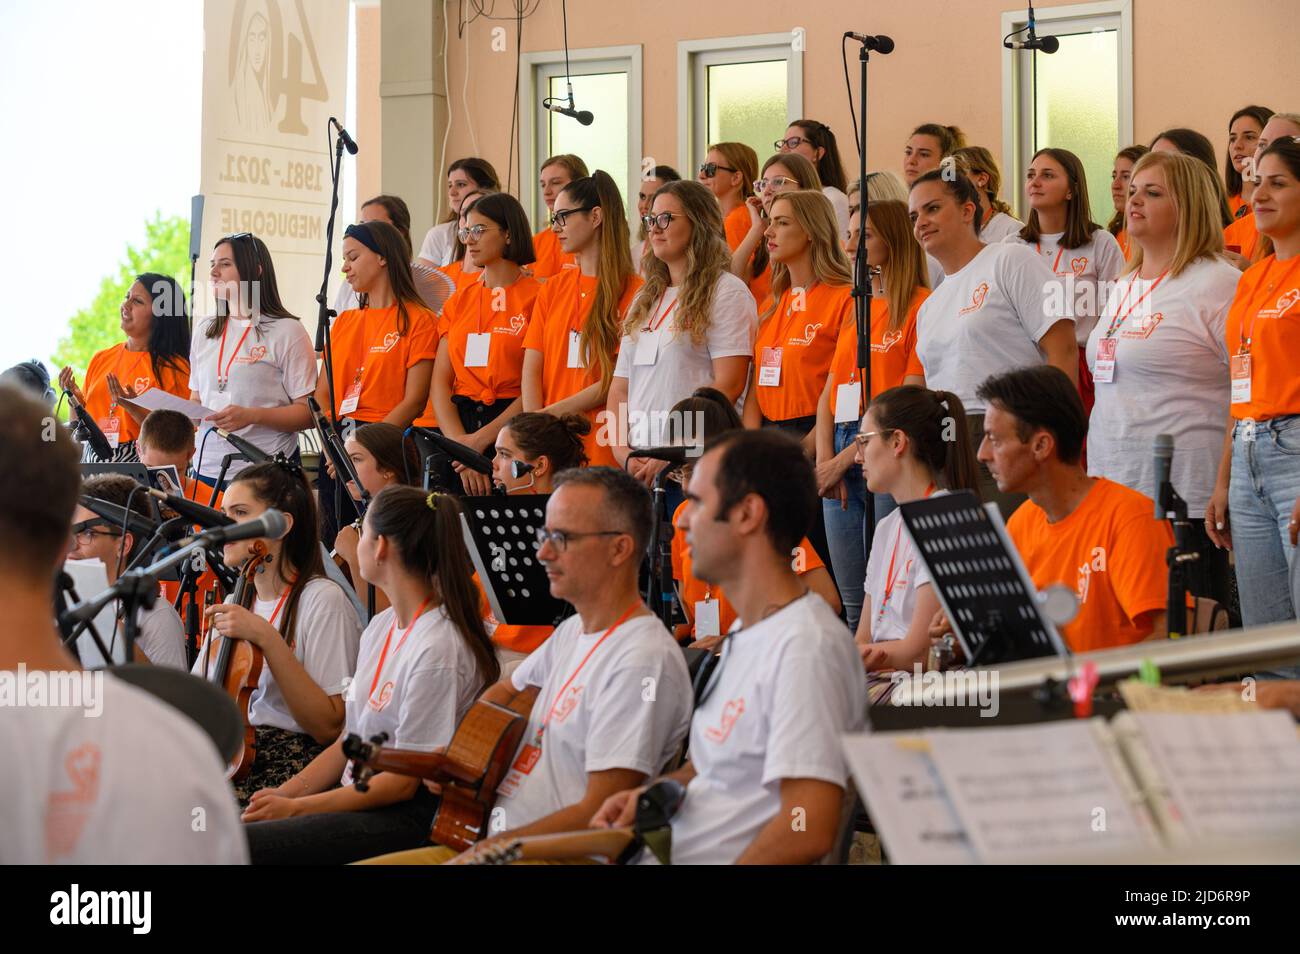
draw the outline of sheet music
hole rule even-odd
[[[194,421],[201,421],[217,413],[199,402],[179,397],[161,388],[153,387],[132,399],[132,403],[149,410],[163,409],[179,411]]]
[[[1142,713],[1133,715],[1150,756],[1168,788],[1180,817],[1193,835],[1210,836],[1256,835],[1300,830],[1300,747],[1291,715],[1283,710],[1231,715],[1177,715]]]
[[[901,733],[847,735],[843,740],[843,749],[860,793],[892,863],[901,864],[974,864],[979,860],[955,811],[931,758],[928,745],[922,737]]]
[[[1145,712],[1199,714],[1226,714],[1258,711],[1254,705],[1243,701],[1239,691],[1220,691],[1212,692],[1194,691],[1181,686],[1150,685],[1135,679],[1129,679],[1119,683],[1118,688],[1129,712]]]
[[[1050,861],[1063,855],[1089,856],[1158,846],[1159,842],[1149,817],[1132,803],[1132,782],[1126,782],[1114,756],[1102,750],[1110,738],[1103,722],[1100,730],[1090,721],[1071,720],[1023,727],[1004,727],[928,733],[934,763],[980,859],[988,863]]]

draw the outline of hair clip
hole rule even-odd
[[[426,504],[429,509],[436,512],[436,500],[441,494],[437,492],[430,492],[426,498]]]
[[[277,452],[272,459],[273,462],[294,477],[301,478],[304,476],[304,472],[299,462],[289,458],[282,452]]]

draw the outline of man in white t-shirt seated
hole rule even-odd
[[[517,695],[536,693],[527,727],[509,774],[500,786],[489,824],[491,836],[472,850],[481,850],[503,840],[582,829],[610,794],[639,785],[663,770],[678,751],[689,727],[692,698],[689,674],[681,650],[661,621],[643,604],[638,588],[638,571],[648,540],[652,511],[649,491],[628,473],[606,466],[561,471],[547,505],[544,538],[536,554],[547,570],[552,596],[570,602],[577,610],[511,674],[485,692],[482,699],[518,709]],[[439,846],[381,856],[372,863],[443,863],[456,853]]]
[[[49,440],[49,410],[9,387],[0,386],[0,603],[5,609],[0,631],[0,675],[8,702],[0,719],[0,783],[0,864],[57,863],[89,864],[244,863],[248,855],[231,791],[223,778],[223,762],[206,733],[171,706],[107,674],[83,672],[62,645],[53,621],[51,582],[67,548],[72,515],[80,489],[79,450],[61,429]],[[28,696],[41,683],[43,697]]]
[[[808,590],[792,570],[788,554],[806,532],[818,504],[811,464],[793,439],[772,429],[729,432],[712,442],[692,469],[684,521],[695,574],[726,591],[740,618],[723,644],[722,658],[700,697],[691,726],[688,764],[668,776],[686,785],[685,797],[672,822],[671,863],[807,864],[818,861],[833,850],[843,814],[847,775],[839,736],[863,726],[866,702],[860,659],[848,629],[820,597]],[[631,824],[640,788],[612,795],[591,821],[598,827]],[[649,852],[642,852],[640,862],[655,863]]]
[[[112,585],[131,563],[146,542],[133,533],[78,504],[73,515],[73,536],[68,557],[74,559],[100,559],[106,568],[108,584]],[[161,595],[150,609],[139,611],[134,661],[180,669],[188,669],[184,644],[184,627],[174,608]],[[99,474],[86,479],[82,487],[82,494],[125,508],[146,519],[150,519],[149,498],[143,487],[130,477],[119,474]],[[119,621],[116,638],[122,640],[125,623]],[[120,659],[111,646],[114,660]],[[112,634],[100,634],[107,640]]]

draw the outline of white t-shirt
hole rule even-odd
[[[668,411],[697,388],[709,384],[714,378],[712,361],[719,358],[753,355],[758,309],[745,281],[725,271],[718,280],[710,323],[703,342],[697,347],[688,332],[677,333],[676,287],[668,288],[662,300],[652,303],[647,322],[636,334],[623,336],[614,375],[628,379],[628,420],[630,445],[636,447],[663,445]],[[658,338],[653,364],[637,364],[639,342],[646,335]],[[671,309],[656,333],[648,332],[648,323],[655,322],[670,305]]]
[[[147,693],[105,673],[96,675],[103,690],[90,712],[103,708],[96,718],[80,707],[11,706],[0,720],[0,761],[7,769],[0,773],[0,864],[246,864],[249,857],[232,790],[224,779],[224,765],[211,739],[189,718]]]
[[[926,252],[926,259],[929,282],[931,290],[937,289],[946,277],[942,267],[938,261]]]
[[[316,684],[328,695],[341,695],[347,687],[355,671],[361,632],[361,625],[351,601],[337,584],[325,578],[315,578],[305,585],[297,606],[293,653]],[[302,734],[307,732],[295,719],[270,667],[264,660],[258,685],[249,699],[249,724],[271,726]],[[273,600],[255,600],[251,610],[258,616],[269,621],[278,603],[278,598]],[[206,641],[191,671],[196,675],[203,677],[206,663],[207,647]]]
[[[985,246],[969,263],[948,277],[919,307],[917,323],[919,357],[923,365],[928,389],[953,391],[960,398],[969,414],[985,410],[985,404],[976,398],[976,389],[987,377],[1025,366],[1044,364],[1044,356],[1036,344],[1062,316],[1047,314],[1044,306],[1045,292],[1053,276],[1038,256],[1022,245],[1003,243]]]
[[[1200,518],[1214,489],[1230,399],[1229,356],[1225,340],[1226,319],[1241,273],[1226,261],[1216,257],[1197,260],[1176,277],[1167,276],[1152,290],[1154,280],[1138,280],[1135,273],[1119,281],[1106,309],[1086,344],[1089,369],[1095,369],[1099,342],[1105,338],[1112,319],[1132,311],[1115,330],[1115,363],[1112,383],[1097,382],[1088,438],[1088,474],[1105,477],[1155,499],[1156,495],[1153,446],[1156,435],[1169,433],[1175,439],[1170,481],[1188,505],[1189,516]]]
[[[631,246],[631,253],[634,269],[638,275],[644,276],[642,265],[642,260],[645,249],[646,240],[633,238]]]
[[[672,822],[672,864],[732,864],[780,809],[780,781],[794,778],[817,779],[845,787],[848,773],[840,748],[840,736],[860,729],[865,721],[866,687],[860,656],[846,627],[821,598],[811,592],[749,628],[734,629],[725,642],[724,654],[704,700],[692,718],[689,751],[696,774],[686,789],[685,799]],[[639,863],[657,863],[649,851],[643,851]]]
[[[185,670],[187,666],[184,626],[172,605],[160,594],[152,608],[141,613],[138,622],[137,645],[153,665]]]
[[[1058,279],[1065,279],[1054,293],[1059,303],[1054,312],[1059,317],[1063,315],[1075,318],[1076,341],[1081,347],[1085,345],[1100,312],[1104,289],[1128,267],[1123,252],[1114,236],[1105,229],[1097,229],[1086,244],[1070,250],[1059,245],[1064,233],[1042,234],[1037,243],[1026,243],[1015,233],[1004,241],[1025,246],[1036,251]]]
[[[403,640],[404,629],[394,626],[396,615],[392,607],[377,614],[362,634],[355,676],[346,689],[346,733],[355,733],[367,740],[380,732],[388,734],[387,747],[426,752],[448,745],[457,726],[484,687],[476,661],[442,606],[422,613]],[[382,673],[375,676],[390,628],[392,635]],[[341,777],[341,785],[351,784],[351,763]]]
[[[682,651],[657,617],[648,614],[626,621],[613,632],[579,670],[579,666],[606,631],[584,632],[580,616],[573,615],[514,671],[511,681],[520,692],[531,685],[540,687],[523,740],[530,745],[548,711],[553,711],[544,730],[540,759],[527,775],[507,777],[495,805],[494,831],[521,827],[581,800],[586,791],[589,773],[625,768],[653,777],[665,768],[689,730],[693,691]]]
[[[449,265],[454,246],[455,230],[458,224],[454,221],[449,221],[435,226],[427,231],[417,257],[432,261],[435,265],[442,266]]]
[[[233,350],[248,327],[247,321],[231,320],[226,325],[224,353],[222,357],[222,335],[210,339],[205,335],[210,319],[195,321],[190,357],[191,367],[189,385],[204,406],[217,410],[230,405],[260,408],[281,408],[315,391],[317,366],[311,338],[300,320],[261,318],[243,341],[236,355]],[[236,449],[209,424],[200,423],[196,437],[195,472],[213,479],[219,474],[222,458]],[[234,432],[269,454],[280,452],[290,456],[297,447],[297,433],[286,433],[263,425],[251,425]],[[221,357],[223,377],[229,363],[229,380],[224,394],[218,390],[217,358]],[[227,474],[228,480],[249,464],[241,459],[234,460]]]
[[[831,203],[835,213],[840,236],[847,236],[849,228],[849,203],[847,195],[841,190],[833,186],[824,186],[821,191]]]
[[[979,239],[987,244],[1000,243],[1009,237],[1015,235],[1025,224],[1004,212],[996,212],[982,227],[979,233]]]
[[[875,530],[867,565],[864,591],[870,602],[872,642],[878,642],[902,639],[906,636],[912,624],[919,589],[932,584],[932,579],[899,510],[895,509],[879,522]],[[890,598],[886,601],[886,592],[892,569],[893,588]],[[948,491],[938,490],[931,496],[942,496]]]

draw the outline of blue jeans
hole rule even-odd
[[[830,552],[836,584],[843,604],[847,625],[855,634],[862,607],[867,553],[865,509],[866,489],[861,467],[854,463],[845,473],[843,479],[847,492],[847,509],[843,509],[839,500],[822,500],[828,548]],[[833,446],[836,455],[852,444],[860,425],[855,421],[834,425]]]
[[[1247,440],[1251,425],[1240,421],[1234,429],[1229,497],[1229,513],[1243,626],[1259,626],[1297,618],[1290,590],[1290,563],[1295,554],[1290,542],[1289,523],[1300,489],[1300,414],[1254,423],[1254,440]]]

